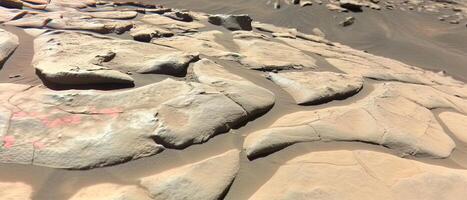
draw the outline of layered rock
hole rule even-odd
[[[204,200],[213,200],[222,199],[228,190],[236,175],[239,168],[239,150],[232,150],[223,154],[206,159],[201,161],[165,171],[159,174],[147,177],[141,178],[141,185],[149,191],[150,196],[154,199],[177,200],[181,199]]]
[[[337,99],[343,99],[353,95],[360,91],[363,86],[363,79],[359,77],[349,76],[349,75],[330,72],[317,72],[308,71],[304,72],[295,72],[273,73],[269,73],[268,78],[288,92],[295,100],[297,104],[317,104]]]
[[[299,156],[287,162],[279,168],[266,183],[248,199],[261,200],[276,200],[337,199],[347,200],[354,199],[422,199],[431,200],[444,199],[455,200],[460,198],[464,195],[467,184],[467,171],[426,164],[416,161],[401,158],[388,154],[359,150],[353,151],[342,150],[338,151],[332,151],[314,152]]]
[[[374,92],[367,97],[353,104],[347,106],[333,107],[309,111],[303,111],[290,114],[279,119],[266,129],[249,134],[245,139],[244,146],[247,156],[251,159],[269,154],[293,144],[300,142],[325,141],[360,141],[379,144],[397,151],[402,154],[425,155],[436,157],[448,157],[455,146],[454,142],[445,132],[429,109],[442,107],[465,110],[466,100],[444,94],[428,86],[396,83],[377,84]]]
[[[0,8],[0,23],[9,22],[7,21],[18,19],[26,15],[27,13],[27,11],[14,9],[8,9],[1,7]]]

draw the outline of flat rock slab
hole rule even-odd
[[[235,42],[239,47],[240,49],[239,53],[243,56],[240,59],[240,63],[252,69],[261,70],[272,70],[293,69],[314,68],[316,67],[314,58],[305,54],[299,50],[281,43],[270,41],[266,39],[261,39],[254,35],[250,36],[251,33],[246,33],[249,35],[240,35],[245,33],[239,32],[234,33]]]
[[[438,91],[428,86],[398,83],[377,84],[374,91],[369,96],[351,105],[320,109],[313,111],[301,111],[284,116],[272,124],[269,128],[252,133],[247,136],[244,143],[244,148],[248,157],[252,159],[272,153],[293,144],[301,142],[324,141],[363,141],[381,145],[395,150],[405,156],[405,154],[447,158],[455,147],[455,143],[445,132],[429,109],[438,108],[449,108],[463,110],[467,101]]]
[[[343,200],[366,199],[385,199],[389,200],[406,199],[416,199],[433,200],[444,199],[451,200],[462,199],[465,194],[467,183],[467,171],[454,169],[427,164],[416,161],[400,158],[389,154],[360,150],[353,151],[341,150],[339,151],[330,151],[314,152],[299,156],[281,165],[271,178],[254,193],[249,199],[256,200],[297,200],[320,199],[326,200],[337,199]]]
[[[361,77],[357,77],[344,74],[329,72],[317,72],[307,71],[305,72],[295,72],[273,73],[269,73],[268,78],[289,93],[295,100],[297,104],[317,104],[326,102],[337,99],[343,99],[353,95],[359,92],[363,86],[363,80]]]
[[[186,69],[189,63],[197,59],[197,54],[191,54],[183,53],[175,49],[167,47],[152,44],[142,43],[130,40],[125,40],[85,33],[75,32],[58,31],[41,35],[34,41],[35,51],[33,65],[46,80],[58,84],[88,84],[111,83],[132,83],[133,79],[125,73],[130,72],[153,73],[177,75],[186,73]]]
[[[1,199],[10,200],[32,200],[33,190],[31,186],[21,182],[0,182],[0,197]]]
[[[150,196],[154,199],[175,200],[183,199],[202,200],[215,200],[222,199],[228,189],[236,176],[239,169],[239,150],[232,150],[223,154],[216,156],[191,164],[176,168],[151,176],[142,178],[140,184],[149,191]]]
[[[210,87],[197,83],[190,83],[167,79],[163,81],[135,89],[123,91],[107,92],[90,90],[86,91],[75,90],[61,91],[54,91],[46,89],[42,86],[32,86],[12,84],[0,84],[0,137],[3,142],[0,148],[0,162],[29,164],[60,168],[83,169],[111,165],[160,153],[165,147],[181,148],[194,144],[204,142],[215,135],[226,132],[232,127],[245,122],[248,118],[245,110],[229,98]]]
[[[150,15],[145,15],[139,19],[143,22],[161,27],[167,29],[179,32],[195,32],[199,29],[205,27],[205,25],[197,21],[187,22],[176,20],[171,18],[156,14],[148,14]]]
[[[14,51],[19,45],[19,38],[15,35],[2,29],[0,29],[0,70],[7,59]]]
[[[121,19],[119,20],[128,19],[132,19],[134,18],[139,14],[135,11],[104,11],[102,12],[93,12],[85,13],[85,14],[90,16],[93,18],[114,19]]]
[[[199,82],[204,83],[216,88],[244,108],[251,117],[256,117],[270,110],[274,104],[275,98],[273,93],[263,88],[258,86],[247,80],[237,75],[230,73],[222,66],[208,59],[202,59],[194,64],[193,69],[193,74]]]
[[[133,185],[120,185],[108,183],[98,184],[89,186],[81,189],[75,194],[67,200],[154,200],[148,196],[145,190]]]

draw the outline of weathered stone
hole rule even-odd
[[[455,146],[452,140],[444,131],[428,108],[439,107],[445,107],[458,108],[464,106],[466,102],[451,96],[450,100],[458,101],[457,104],[450,103],[445,99],[447,95],[433,97],[432,92],[438,92],[427,86],[421,86],[409,84],[393,83],[377,85],[374,92],[367,97],[353,104],[346,106],[326,108],[313,111],[303,111],[287,115],[274,122],[269,128],[249,134],[245,140],[244,147],[249,158],[254,158],[274,152],[292,144],[300,142],[308,142],[321,140],[352,141],[361,141],[379,144],[397,151],[403,154],[412,154],[427,155],[437,157],[448,157]]]
[[[307,71],[305,72],[296,72],[274,73],[269,73],[269,79],[287,91],[295,100],[297,104],[317,104],[339,99],[343,99],[353,95],[360,91],[363,86],[363,80],[361,77],[357,77],[330,72],[317,72]]]
[[[319,199],[327,200],[334,199],[348,200],[359,199],[386,199],[390,200],[405,199],[421,199],[428,200],[447,199],[451,200],[462,199],[467,185],[467,171],[427,164],[417,161],[397,157],[389,154],[360,150],[351,151],[341,150],[337,151],[330,151],[314,152],[299,156],[288,161],[279,167],[268,181],[257,190],[250,198],[257,200],[296,200]]]
[[[218,88],[220,91],[242,107],[248,113],[250,117],[256,117],[270,110],[274,104],[275,98],[273,93],[237,75],[230,73],[223,67],[207,59],[202,59],[194,64],[193,69],[194,76],[202,83],[207,84],[215,88]]]
[[[343,8],[347,9],[351,11],[357,12],[361,12],[362,11],[361,7],[362,9],[363,4],[360,2],[356,0],[339,0],[339,5]]]
[[[355,17],[349,16],[351,17],[346,17],[344,20],[339,23],[340,25],[345,27],[348,26],[349,26],[355,23],[355,19],[356,21]]]
[[[19,38],[15,35],[2,29],[0,29],[0,69],[1,69],[4,63],[8,58],[14,51],[19,45]]]
[[[49,21],[53,20],[49,18],[44,16],[28,16],[30,17],[25,17],[15,20],[4,23],[6,25],[21,27],[26,28],[41,28],[46,26]]]
[[[81,189],[68,200],[153,200],[147,194],[145,190],[138,187],[139,186],[127,185],[120,185],[108,183],[101,183],[103,184],[98,184],[85,187]]]
[[[210,15],[208,21],[212,24],[225,27],[226,28],[233,31],[238,30],[245,30],[249,31],[253,29],[252,28],[251,24],[252,20],[249,16],[244,14],[245,15]]]
[[[201,32],[189,35],[184,35],[176,36],[168,38],[163,38],[152,40],[152,43],[160,45],[172,47],[179,50],[186,52],[198,52],[205,55],[209,56],[218,57],[230,57],[233,55],[238,55],[228,51],[225,47],[215,42],[217,35],[223,34],[222,32],[215,30],[211,31]]]
[[[158,26],[165,29],[177,31],[182,32],[195,32],[199,29],[204,27],[206,26],[201,23],[196,21],[188,22],[181,21],[172,19],[172,18],[167,17],[156,14],[151,14],[153,15],[145,15],[140,19],[141,21],[149,24]]]
[[[332,3],[328,3],[327,5],[326,3],[326,8],[331,11],[345,12],[349,11],[348,10],[337,5]]]
[[[138,23],[134,25],[134,26],[130,31],[130,35],[132,36],[134,40],[142,42],[149,42],[154,38],[166,37],[170,37],[175,36],[173,32],[166,29],[157,27],[158,26],[143,24],[145,23]]]
[[[33,65],[46,80],[52,82],[59,84],[81,84],[104,83],[130,83],[134,80],[125,73],[131,71],[145,73],[164,73],[174,75],[178,75],[184,71],[189,62],[193,61],[198,56],[195,54],[187,54],[170,48],[152,44],[141,43],[130,40],[124,40],[85,33],[56,31],[51,33],[43,34],[35,40],[35,55],[33,61]],[[61,59],[65,57],[70,59]]]
[[[467,144],[467,115],[451,112],[444,112],[439,115],[439,117],[441,120],[454,135],[455,137],[464,143]]]
[[[252,39],[234,37],[234,42],[238,45],[240,49],[240,54],[243,56],[238,60],[242,63],[252,69],[264,70],[283,69],[291,69],[312,68],[316,67],[315,63],[315,59],[303,53],[299,50],[280,43],[269,41],[265,39],[251,38]],[[234,32],[236,33],[233,34],[243,34]],[[288,55],[285,57],[282,55]],[[279,60],[276,58],[282,58]]]
[[[137,12],[133,11],[107,11],[103,12],[89,12],[85,14],[88,15],[94,18],[114,19],[131,19],[135,18],[138,14]]]
[[[215,200],[222,199],[228,189],[236,176],[237,172],[239,169],[239,150],[231,150],[226,153],[203,160],[199,162],[168,170],[156,175],[142,178],[141,181],[141,185],[147,189],[153,199],[176,200],[182,199],[201,200]]]
[[[173,11],[175,12],[167,12],[163,13],[163,17],[164,16],[171,18],[175,20],[186,22],[192,22],[194,20],[192,16],[187,12]]]
[[[24,183],[20,182],[0,182],[0,199],[9,200],[32,200],[33,188],[30,186]]]

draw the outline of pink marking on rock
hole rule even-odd
[[[45,148],[45,144],[39,141],[34,141],[33,143],[33,147],[37,149],[41,149]]]
[[[12,118],[14,119],[23,118],[28,116],[28,113],[24,112],[25,111],[21,111],[19,112],[15,112],[12,114]]]
[[[56,120],[50,121],[47,123],[46,124],[47,127],[52,128],[56,128],[61,126],[65,123],[60,119],[54,119]]]
[[[72,116],[63,117],[62,120],[64,123],[64,125],[69,125],[67,124],[73,125],[80,124],[81,122],[81,117],[77,115],[70,115]]]
[[[3,139],[4,145],[3,143],[4,148],[10,149],[8,148],[10,148],[14,145],[15,141],[15,137],[13,136],[4,136]]]

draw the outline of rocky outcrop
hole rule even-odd
[[[220,91],[242,107],[248,113],[250,117],[256,117],[270,110],[274,104],[275,100],[274,94],[267,90],[237,75],[230,73],[223,67],[207,59],[202,59],[194,64],[193,69],[193,73],[197,80],[202,83],[207,84],[218,89]]]
[[[338,99],[343,99],[353,95],[360,91],[363,86],[363,79],[360,77],[349,76],[349,75],[330,72],[317,72],[307,71],[305,72],[295,72],[273,73],[269,73],[268,78],[292,95],[297,104],[318,104]]]
[[[85,33],[57,31],[41,35],[35,41],[35,54],[33,62],[34,66],[45,80],[59,84],[82,84],[105,83],[132,83],[133,79],[125,73],[129,71],[144,73],[161,73],[173,75],[182,74],[186,72],[186,68],[190,62],[196,60],[198,54],[189,54],[178,51],[174,49],[152,44],[140,43],[129,40],[122,40],[114,38]],[[66,57],[70,59],[60,59]]]
[[[252,30],[252,26],[251,25],[252,19],[247,15],[210,15],[208,19],[208,21],[212,24],[225,27],[226,28],[233,31],[238,30],[244,30],[248,31]]]
[[[14,51],[18,46],[19,44],[19,40],[17,36],[2,29],[0,29],[0,70],[7,59]]]
[[[213,200],[222,199],[226,193],[234,179],[239,169],[239,150],[232,150],[223,154],[206,159],[199,162],[168,170],[156,175],[145,177],[141,179],[141,185],[149,191],[150,196],[154,199],[177,200],[181,199],[204,200]]]
[[[244,148],[247,155],[250,159],[269,154],[293,144],[301,142],[324,141],[360,141],[383,145],[403,154],[420,155],[426,155],[436,157],[448,157],[455,146],[453,140],[446,134],[429,109],[443,107],[448,107],[463,110],[467,101],[441,93],[431,87],[398,83],[387,83],[378,85],[368,97],[348,106],[333,107],[311,111],[296,112],[282,117],[272,124],[269,128],[252,133],[247,136],[244,143]]]
[[[299,156],[284,163],[261,188],[248,199],[261,200],[273,200],[340,199],[344,200],[359,199],[386,199],[390,200],[405,199],[422,199],[431,200],[444,199],[455,200],[461,198],[465,193],[465,187],[467,183],[467,171],[437,166],[406,159],[383,153],[359,150],[351,151],[342,150],[338,151],[330,151],[314,152]]]
[[[177,32],[195,32],[199,29],[204,27],[206,26],[197,21],[187,22],[173,19],[165,16],[154,14],[151,15],[144,15],[140,20],[145,23],[152,25],[156,25],[156,26],[170,30]]]
[[[3,140],[3,145],[0,149],[0,162],[29,164],[60,168],[90,168],[115,164],[156,154],[164,149],[163,145],[170,148],[179,148],[206,141],[215,135],[226,132],[231,128],[247,120],[247,113],[237,104],[212,88],[195,83],[189,83],[168,79],[161,82],[130,90],[109,93],[100,91],[51,91],[40,86],[34,87],[25,85],[5,84],[0,85],[1,97],[0,136]]]

